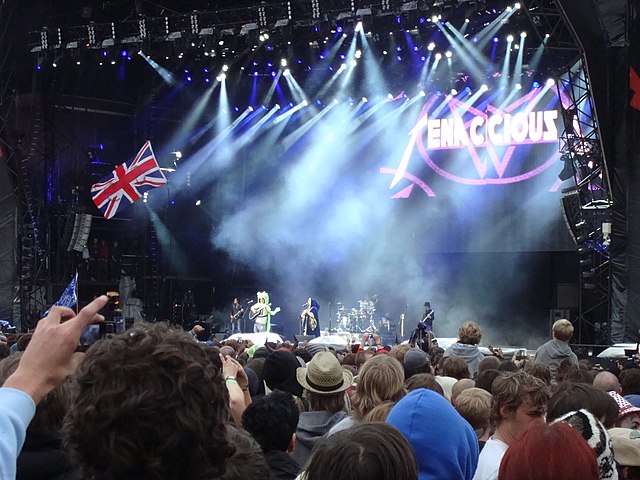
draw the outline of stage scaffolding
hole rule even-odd
[[[539,38],[544,44],[552,63],[552,70],[548,72],[554,80],[561,107],[563,127],[559,148],[563,168],[559,175],[561,180],[572,180],[572,186],[563,189],[562,206],[567,227],[576,245],[580,265],[578,314],[574,322],[576,329],[573,340],[582,345],[608,345],[611,341],[611,289],[610,258],[612,193],[589,71],[589,66],[583,46],[560,2],[545,0],[529,0],[524,2],[526,11]]]

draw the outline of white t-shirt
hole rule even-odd
[[[497,480],[501,461],[508,447],[508,445],[500,440],[490,437],[487,441],[479,456],[477,470],[472,480]]]

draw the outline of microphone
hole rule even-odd
[[[253,300],[249,300],[248,299],[247,304],[251,304],[255,302]]]

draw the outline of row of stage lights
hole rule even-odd
[[[395,46],[393,52],[388,50],[382,50],[382,55],[385,56],[395,53],[395,58],[397,62],[401,62],[406,58],[402,56],[402,52],[415,53],[419,52],[425,48],[416,46],[410,47]],[[111,54],[107,50],[103,50],[98,62],[99,66],[110,65],[115,65],[118,63],[116,59],[117,55]],[[447,50],[443,53],[438,51],[434,55],[435,60],[439,60],[443,57],[449,59],[455,56],[453,50]],[[122,59],[128,61],[134,60],[129,50],[124,49],[119,53]],[[354,56],[355,60],[351,60],[350,65],[353,67],[357,66],[354,62],[362,56],[362,51],[357,49]],[[426,45],[427,52],[433,52],[437,47],[436,42],[431,42]],[[513,34],[509,34],[504,38],[508,44],[513,44],[514,40]],[[51,62],[52,68],[57,68],[60,64],[60,58],[58,57]],[[325,60],[327,52],[318,54],[318,60]],[[36,67],[37,70],[41,70],[45,62],[39,61]],[[425,55],[420,55],[420,61],[424,62],[429,58]],[[496,44],[500,42],[500,38],[496,36],[491,41]],[[521,38],[527,38],[527,32],[524,31],[519,34]],[[177,54],[177,59],[182,59],[185,53],[181,52]],[[266,67],[273,67],[273,62],[265,61]],[[252,61],[252,67],[258,67],[260,63],[256,61]],[[250,67],[243,66],[240,69],[244,71],[251,71]],[[341,54],[337,57],[342,60],[346,59],[346,54]],[[79,66],[83,63],[78,58],[74,63]],[[309,65],[305,69],[310,72],[313,68]],[[254,68],[253,76],[258,76],[259,74]],[[519,49],[519,43],[510,48]],[[299,59],[295,63],[302,65],[303,61]],[[171,57],[167,55],[163,58],[170,61]],[[477,36],[472,39],[474,43],[478,41]],[[333,71],[334,67],[328,67],[329,70]],[[208,52],[204,52],[206,57]],[[275,77],[275,72],[271,74]],[[548,33],[545,37],[549,37]]]

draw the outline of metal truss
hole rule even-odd
[[[609,250],[611,190],[595,105],[589,79],[589,71],[584,48],[560,4],[553,0],[524,0],[525,10],[552,63],[552,72],[560,102],[563,127],[559,148],[564,166],[560,175],[562,180],[573,179],[574,185],[563,190],[564,214],[568,229],[576,243],[580,267],[580,292],[577,325],[577,340],[579,344],[605,345],[610,343],[610,298],[611,294]]]

